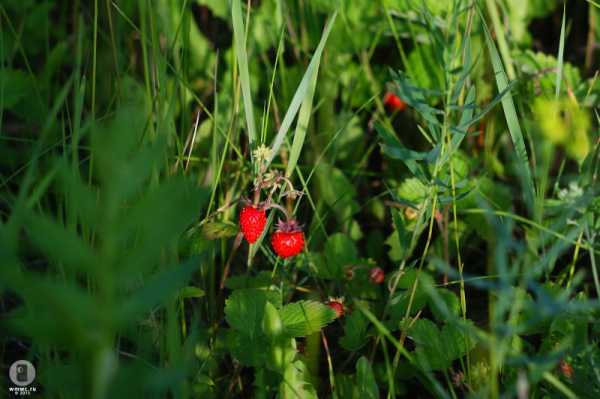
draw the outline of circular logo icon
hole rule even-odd
[[[20,386],[27,386],[31,384],[34,380],[36,376],[35,368],[32,363],[26,360],[18,360],[11,365],[9,371],[9,375],[10,379],[15,385]]]

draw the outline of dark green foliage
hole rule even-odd
[[[598,234],[600,230],[597,48],[600,37],[600,8],[593,2],[494,0],[327,0],[55,1],[7,0],[0,4],[0,358],[4,377],[0,378],[0,398],[12,384],[6,371],[16,359],[29,359],[38,370],[34,385],[43,398],[351,398],[600,398],[600,287]],[[303,228],[304,250],[292,258],[279,259],[270,242],[278,221],[291,217]],[[241,236],[237,219],[242,203],[265,207],[268,221],[262,238],[250,246]],[[395,108],[384,100],[393,94],[405,105]],[[371,279],[374,267],[383,279]]]

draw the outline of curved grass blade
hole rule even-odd
[[[299,110],[301,105],[306,100],[312,103],[312,99],[309,100],[305,98],[311,93],[310,86],[313,78],[316,74],[324,47],[337,15],[337,10],[332,16],[325,28],[318,46],[300,83],[294,95],[271,147],[271,155],[267,162],[266,166],[268,167],[278,153],[291,124]],[[295,148],[298,153],[300,151],[303,138],[301,133],[301,141],[299,137]],[[309,114],[304,116],[307,120],[310,115],[310,111],[305,111]],[[312,93],[314,96],[314,89]]]
[[[247,126],[247,132],[249,141],[250,149],[254,149],[257,135],[254,115],[253,104],[251,96],[250,83],[247,52],[245,47],[246,39],[244,24],[242,16],[240,0],[233,0],[231,4],[232,22],[234,33],[234,39],[235,45],[234,52],[238,63],[239,71],[239,75],[244,105],[244,110]],[[251,151],[251,157],[253,156]]]
[[[501,101],[507,124],[516,153],[519,165],[523,188],[525,192],[525,202],[531,210],[533,206],[535,188],[529,164],[528,156],[521,128],[511,93],[507,93]],[[508,78],[504,70],[503,64],[497,49],[493,41],[487,25],[481,11],[479,10],[487,46],[489,51],[499,93],[502,92],[509,86]]]
[[[564,60],[564,46],[565,36],[566,4],[564,4],[560,38],[559,43],[559,50],[557,60],[556,80],[555,89],[555,98],[558,99],[560,93],[562,77]]]

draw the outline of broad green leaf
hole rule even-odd
[[[454,316],[458,316],[460,312],[460,303],[458,297],[452,291],[445,289],[436,289],[437,294],[445,306],[447,312]],[[434,300],[430,296],[428,303],[429,308],[432,312],[435,318],[439,321],[443,322],[447,320],[446,313],[441,310],[440,309]]]
[[[370,363],[366,357],[362,356],[356,363],[356,381],[360,397],[360,398],[373,399],[379,399],[379,391],[372,368]]]
[[[353,312],[344,319],[344,334],[340,340],[340,345],[345,349],[349,351],[357,351],[367,343],[367,329],[369,325],[369,321],[364,316],[361,312]]]
[[[394,324],[394,328],[398,326],[395,324],[404,318],[410,302],[411,292],[409,288],[408,290],[396,293],[390,300],[390,317]],[[416,315],[420,310],[424,308],[427,303],[427,297],[425,293],[417,288],[414,295],[411,306],[409,315]]]
[[[453,324],[447,324],[442,328],[441,333],[442,340],[445,350],[445,355],[449,362],[451,362],[461,357],[466,355],[467,352],[474,348],[475,344],[475,340],[468,337],[465,332]]]
[[[274,305],[267,301],[265,304],[264,315],[262,323],[262,329],[266,336],[272,339],[276,338],[282,335],[283,331],[283,324],[278,311]]]
[[[426,370],[443,370],[450,366],[449,362],[446,355],[447,348],[445,348],[440,331],[434,323],[427,319],[417,319],[410,329],[408,336],[416,343],[415,355],[421,367]]]
[[[410,203],[418,205],[422,203],[427,197],[428,193],[428,188],[418,179],[413,177],[404,180],[397,190],[397,194],[399,198]]]
[[[298,360],[288,364],[285,369],[282,382],[280,385],[280,397],[283,399],[317,399],[318,397],[314,388],[309,381],[310,379],[309,373],[303,362]]]
[[[294,337],[303,337],[319,331],[325,326],[336,319],[336,313],[328,306],[316,301],[301,301],[283,306],[280,312],[281,320],[284,326],[284,330],[287,335]]]
[[[234,330],[233,329],[228,331],[226,338],[227,345],[233,356],[243,364],[247,366],[259,367],[265,363],[266,355],[265,349],[269,346],[268,338],[263,335],[256,335],[252,337],[242,331]]]
[[[467,340],[464,333],[457,327],[452,324],[445,325],[441,331],[438,328],[433,322],[427,319],[418,319],[412,326],[409,331],[409,336],[413,339],[416,344],[415,354],[421,366],[426,370],[442,370],[450,367],[453,361],[465,355],[468,351],[474,347],[474,340]]]
[[[225,306],[225,316],[226,320],[231,327],[247,335],[252,339],[259,335],[262,335],[262,323],[264,315],[264,311],[267,298],[265,291],[257,289],[242,289],[234,291],[226,301]]]

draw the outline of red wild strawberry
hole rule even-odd
[[[279,221],[277,231],[272,236],[271,242],[273,249],[278,256],[282,258],[287,258],[292,257],[301,252],[304,247],[305,240],[304,239],[304,234],[299,224],[294,220],[286,222]]]
[[[573,369],[571,365],[566,361],[565,360],[561,360],[560,363],[560,369],[564,377],[570,379],[573,377]]]
[[[245,205],[242,210],[239,217],[241,230],[245,239],[250,243],[256,242],[261,235],[266,224],[266,212],[262,209],[256,208],[250,205]]]
[[[374,284],[380,284],[384,282],[385,277],[385,273],[381,267],[373,267],[369,272],[370,281]]]
[[[327,303],[328,306],[335,311],[338,318],[343,316],[345,312],[344,306],[341,299],[337,299],[331,298]]]
[[[403,111],[406,107],[406,103],[399,97],[393,93],[391,92],[387,92],[384,97],[383,100],[385,106],[389,109],[394,112],[397,111]]]

